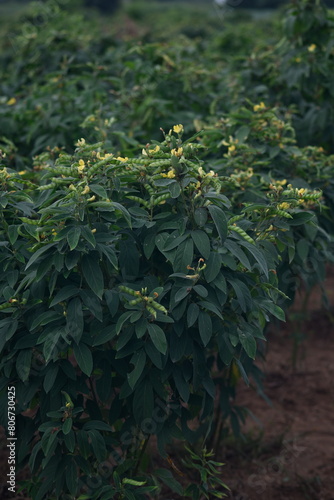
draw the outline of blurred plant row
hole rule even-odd
[[[264,355],[267,324],[275,318],[282,320],[301,283],[309,289],[324,280],[327,263],[333,261],[334,181],[331,80],[334,38],[331,17],[320,2],[297,1],[288,8],[282,30],[269,34],[258,28],[259,40],[254,41],[254,22],[226,17],[218,32],[214,22],[202,32],[159,37],[147,27],[144,41],[109,34],[105,24],[65,11],[60,2],[49,4],[48,14],[38,18],[37,6],[4,37],[0,57],[2,72],[0,91],[1,162],[0,169],[0,272],[1,422],[5,427],[7,386],[15,385],[17,401],[18,464],[29,464],[32,478],[24,484],[33,500],[60,498],[105,500],[159,498],[169,488],[177,498],[223,498],[227,479],[214,454],[231,428],[237,436],[248,411],[238,405],[236,386],[241,378],[263,395],[262,374],[254,360]],[[170,444],[179,441],[189,443],[180,460],[170,456]],[[149,457],[150,442],[155,441],[160,457]]]

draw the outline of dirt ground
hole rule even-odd
[[[334,375],[334,273],[332,272],[326,282],[332,308],[328,313],[321,307],[319,290],[315,290],[311,296],[306,313],[300,313],[301,297],[294,309],[290,312],[287,323],[273,326],[268,335],[268,348],[266,362],[258,364],[267,376],[264,384],[265,392],[271,401],[271,406],[242,382],[238,391],[238,404],[246,406],[259,421],[249,418],[243,430],[247,438],[244,443],[227,445],[221,457],[225,463],[222,472],[222,478],[230,488],[228,500],[334,500],[334,390],[332,382]],[[21,494],[15,495],[8,493],[5,485],[6,481],[7,461],[4,451],[0,456],[0,500],[28,498]],[[169,500],[174,496],[169,494]]]
[[[334,390],[332,381],[334,376],[334,307],[328,313],[321,307],[319,290],[315,290],[311,295],[306,313],[297,310],[303,300],[297,301],[297,308],[290,312],[287,323],[274,327],[268,335],[268,348],[266,362],[259,365],[266,375],[264,386],[265,392],[271,401],[271,406],[242,383],[238,395],[238,405],[244,405],[261,421],[261,425],[248,418],[244,431],[249,438],[248,442],[226,452],[225,465],[223,474],[232,491],[228,498],[235,500],[334,500]],[[332,272],[325,284],[332,305],[334,306],[334,277]]]

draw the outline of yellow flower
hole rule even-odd
[[[83,195],[88,194],[90,191],[90,189],[88,185],[87,184],[82,192]]]
[[[198,181],[195,187],[197,189],[199,189],[201,187],[201,183]]]
[[[199,167],[198,169],[198,173],[201,177],[205,176],[205,173],[203,167]]]
[[[284,179],[280,181],[278,180],[277,179],[276,184],[283,186],[288,182],[286,181],[288,180]]]
[[[306,189],[304,188],[300,188],[302,189],[298,189],[297,192],[298,196],[300,196],[300,197],[304,194],[306,193]]]
[[[264,103],[264,102],[259,103],[261,104],[255,105],[254,104],[253,110],[256,112],[260,111],[265,109],[266,107]]]
[[[279,209],[285,210],[290,208],[290,204],[286,202],[282,202],[284,203],[280,203],[278,206]]]
[[[215,176],[215,172],[212,170],[210,170],[208,174],[207,172],[207,176],[209,177],[211,177]]]
[[[229,154],[233,153],[236,149],[236,148],[234,144],[233,143],[230,147],[229,145],[228,152]]]
[[[76,189],[74,185],[72,184],[70,184],[69,187],[70,190],[75,191]]]
[[[19,175],[23,175],[28,171],[24,170],[22,170],[18,172]]]
[[[88,199],[89,200],[86,200],[90,202],[95,200],[96,198],[96,196],[94,195]]]
[[[11,98],[7,101],[7,105],[11,106],[16,104],[17,101],[16,98],[13,97]]]
[[[78,140],[76,144],[78,146],[84,146],[85,144],[85,140],[86,139],[82,138]]]
[[[96,228],[92,229],[91,231],[93,234],[96,233],[97,229],[96,231]]]
[[[85,164],[84,160],[80,159],[79,162],[79,166],[77,167],[78,173],[82,173],[85,168]]]
[[[308,51],[312,53],[316,50],[317,47],[316,44],[312,43],[314,44],[312,44],[308,47]]]
[[[167,175],[167,177],[171,179],[174,178],[175,178],[175,172],[174,170],[170,170]]]
[[[151,154],[157,153],[160,149],[160,146],[158,145],[156,145],[156,147],[152,149],[150,149],[147,151]]]
[[[175,125],[173,128],[173,131],[178,134],[181,134],[182,133],[184,129],[182,124],[177,124],[179,125]]]
[[[145,149],[143,147],[142,151],[142,155],[144,156],[148,156],[148,155]]]
[[[119,161],[124,162],[128,161],[128,157],[123,157],[125,158],[118,156],[120,157],[115,158]]]
[[[179,157],[181,157],[183,153],[183,148],[181,147],[177,149],[172,149],[171,152],[172,155]]]

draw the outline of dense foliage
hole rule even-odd
[[[118,15],[111,35],[103,21],[88,20],[52,2],[45,18],[38,18],[38,3],[4,36],[0,56],[2,75],[0,86],[1,163],[0,168],[0,349],[1,422],[5,427],[7,387],[14,384],[17,398],[18,464],[29,466],[32,478],[24,484],[33,500],[62,498],[104,500],[158,498],[167,486],[177,498],[223,498],[225,489],[220,465],[213,454],[231,428],[237,436],[248,411],[237,404],[236,385],[240,378],[262,393],[262,374],[254,360],[265,353],[266,327],[272,319],[284,320],[285,312],[302,281],[309,289],[325,277],[326,264],[333,259],[333,150],[330,78],[333,54],[332,19],[321,3],[301,0],[290,5],[281,41],[275,20],[257,29],[247,16],[237,24],[233,12],[221,31],[212,12],[200,30],[183,19],[176,31],[158,33],[143,26],[138,5]],[[145,41],[134,42],[133,34],[116,30],[121,20],[127,24],[132,11]],[[181,440],[187,444],[177,465],[169,455],[170,444]],[[153,469],[148,450],[155,437],[161,461]],[[188,483],[173,476],[185,476],[188,467],[193,476]],[[304,71],[294,71],[297,63]]]

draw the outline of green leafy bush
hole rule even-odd
[[[282,220],[294,225],[306,222],[296,192],[289,193],[290,207],[285,211],[278,209],[282,199],[264,199],[261,206],[247,203],[241,215],[235,215],[235,207],[224,193],[226,184],[235,183],[233,178],[207,170],[198,156],[201,146],[189,140],[182,142],[183,126],[176,124],[161,143],[154,142],[146,147],[139,158],[118,157],[108,153],[103,144],[88,145],[81,139],[73,156],[57,151],[46,152],[36,159],[39,175],[2,168],[1,265],[1,325],[2,331],[1,386],[16,385],[20,437],[19,457],[22,464],[28,460],[37,483],[30,492],[34,499],[61,497],[66,490],[76,498],[90,486],[90,476],[99,477],[96,498],[116,498],[128,484],[127,498],[143,498],[143,493],[157,488],[139,476],[142,455],[151,436],[156,434],[159,452],[166,458],[165,446],[174,438],[194,443],[201,437],[212,434],[214,402],[218,385],[224,413],[237,425],[238,415],[226,407],[231,365],[235,365],[248,383],[259,339],[264,339],[263,330],[271,315],[284,319],[284,312],[275,304],[278,296],[276,269],[281,254],[274,244],[277,238],[265,229],[270,222],[283,229]],[[101,464],[107,463],[114,471],[106,479],[101,472]]]

